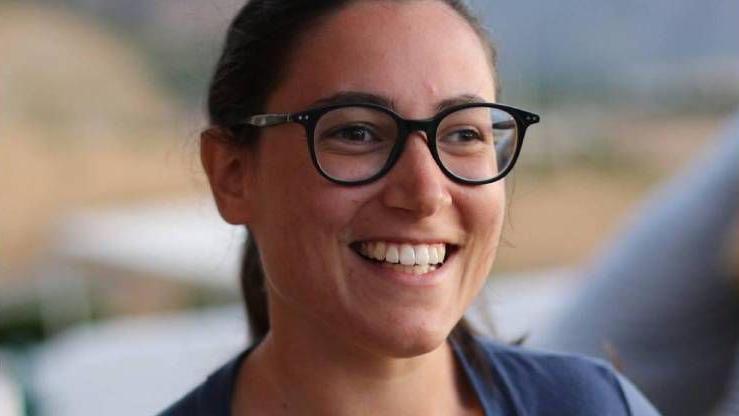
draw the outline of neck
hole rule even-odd
[[[313,326],[310,334],[276,324],[270,333],[246,360],[239,375],[233,405],[235,414],[324,414],[341,415],[376,414],[405,414],[414,415],[474,413],[478,405],[464,374],[457,364],[451,347],[445,342],[429,353],[407,358],[389,357],[343,342]]]

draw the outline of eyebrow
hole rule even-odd
[[[327,97],[321,98],[312,103],[309,107],[316,107],[328,105],[366,104],[366,103],[378,105],[394,110],[396,109],[394,101],[386,97],[379,95],[370,93],[354,91],[342,91]]]
[[[379,105],[394,111],[397,109],[395,102],[390,98],[380,95],[371,93],[355,91],[341,91],[330,96],[318,99],[310,105],[310,108],[329,105],[372,104]],[[439,102],[435,108],[438,113],[448,108],[459,105],[471,103],[483,103],[488,101],[477,95],[473,94],[463,94],[458,96],[446,99]]]
[[[464,104],[475,103],[483,103],[488,102],[480,96],[473,94],[464,94],[459,96],[443,100],[437,104],[436,108],[437,112],[440,112],[451,107]]]

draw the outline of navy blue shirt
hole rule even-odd
[[[583,357],[531,351],[526,349],[503,345],[486,340],[478,340],[492,371],[496,388],[492,389],[486,387],[481,373],[453,343],[455,353],[487,415],[494,416],[657,416],[657,412],[630,382],[619,375],[603,362]],[[164,416],[198,415],[219,416],[229,416],[233,392],[239,368],[250,351],[247,350],[209,376],[207,380],[159,415]]]

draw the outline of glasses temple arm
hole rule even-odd
[[[266,114],[256,115],[248,117],[244,120],[244,123],[250,125],[258,127],[266,127],[281,124],[287,123],[292,121],[292,114],[286,113],[281,114]]]

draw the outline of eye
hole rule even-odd
[[[334,139],[357,144],[375,142],[379,140],[373,129],[365,125],[347,125],[345,126],[340,126],[330,130],[323,136],[327,139]]]
[[[471,128],[459,128],[461,129],[454,130],[444,134],[441,139],[446,143],[452,144],[459,143],[467,143],[477,141],[484,141],[483,136],[479,133],[477,129]]]

